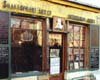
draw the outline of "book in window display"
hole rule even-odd
[[[70,56],[69,54],[69,59],[70,61],[74,61],[74,55],[72,53]]]
[[[69,54],[67,55],[69,55],[68,60],[70,61],[74,61],[74,56],[73,51],[74,49],[73,48],[69,48],[68,51]]]
[[[79,69],[79,62],[80,58],[79,49],[74,49],[74,69]]]
[[[80,68],[83,68],[84,66],[84,62],[82,61],[78,62],[80,63]]]
[[[80,60],[84,60],[84,49],[80,49]]]
[[[74,64],[72,60],[69,64],[69,69],[72,70],[74,69]]]
[[[76,62],[75,60],[74,65],[74,69],[79,69],[80,67],[79,66],[79,62]]]
[[[59,31],[63,32],[67,29],[64,28],[66,27],[65,23],[65,19],[61,17],[55,17],[57,16],[53,17],[53,30],[55,31]]]
[[[80,60],[82,60],[83,62],[84,58],[84,54],[80,54]]]
[[[79,61],[80,59],[80,54],[76,54],[75,53],[74,58],[75,61]]]

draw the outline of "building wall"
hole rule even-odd
[[[86,19],[89,18],[96,20],[97,16],[99,16],[99,14],[97,13],[92,12],[83,10],[70,7],[62,6],[63,5],[54,4],[49,2],[43,1],[25,0],[24,1],[20,0],[7,0],[7,3],[18,5],[24,5],[29,7],[33,7],[39,9],[39,8],[41,9],[48,10],[49,10],[53,13],[50,15],[43,15],[41,16],[46,16],[50,17],[55,16],[65,17],[67,20],[68,15],[71,14],[78,16],[85,17]],[[35,13],[30,12],[16,9],[3,8],[2,6],[3,4],[2,5],[3,1],[0,1],[0,10],[8,11],[19,12],[29,14],[40,15],[42,14],[38,14],[38,11]]]

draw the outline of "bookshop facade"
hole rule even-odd
[[[33,1],[32,3],[37,4],[41,4],[37,7],[38,6],[31,6],[31,8],[27,6],[22,5],[19,3],[12,4],[13,0],[10,1],[12,2],[6,1],[1,1],[0,4],[2,5],[0,13],[0,80],[4,79],[19,80],[24,80],[22,79],[29,80],[58,80],[64,80],[65,75],[67,78],[71,75],[68,76],[67,74],[75,72],[84,71],[88,71],[92,70],[99,69],[99,27],[97,23],[96,24],[96,20],[95,16],[99,16],[96,14],[98,13],[93,14],[95,13],[89,12],[94,15],[91,19],[91,16],[84,17],[85,15],[82,16],[76,13],[77,14],[71,14],[71,12],[67,14],[62,15],[64,14],[59,15],[59,10],[54,11],[50,8],[48,8],[46,4],[53,5],[54,8],[57,9],[57,7],[64,9],[65,9],[65,7],[60,6],[61,5],[54,6],[54,5],[48,2],[43,1],[37,2]],[[69,9],[69,8],[66,8],[66,9],[66,14]],[[43,3],[45,4],[45,8],[44,6],[42,10]],[[77,9],[74,9],[77,11],[82,11]],[[30,3],[27,0],[26,1],[26,3]],[[71,9],[73,10],[74,8],[70,8],[70,11]]]

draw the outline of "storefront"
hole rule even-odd
[[[0,13],[0,80],[4,79],[19,80],[24,80],[22,79],[29,80],[59,80],[64,80],[64,75],[66,80],[67,79],[72,79],[75,77],[73,73],[82,71],[83,75],[77,75],[77,77],[79,77],[90,74],[92,72],[89,70],[94,70],[99,68],[98,56],[99,54],[99,38],[98,40],[99,32],[99,28],[96,22],[96,20],[95,16],[97,16],[98,16],[97,13],[87,12],[90,14],[95,15],[91,19],[91,16],[83,17],[87,14],[78,16],[79,14],[80,13],[75,13],[75,15],[69,14],[73,12],[73,9],[77,11],[81,11],[81,10],[68,7],[68,8],[59,5],[55,5],[51,3],[45,1],[41,2],[43,1],[38,2],[32,1],[32,4],[35,4],[35,6],[24,6],[27,2],[27,4],[30,2],[25,1],[25,4],[20,4],[19,2],[15,2],[13,5],[14,0],[11,0],[11,2],[7,1],[0,2],[1,6],[2,5]],[[61,12],[62,14],[59,13],[59,9],[65,9],[65,11]],[[54,6],[51,8],[47,8],[48,5]],[[45,7],[43,7],[43,2],[45,5]],[[98,63],[93,63],[94,61]],[[94,38],[94,36],[98,36]],[[54,8],[54,10],[51,9]],[[84,14],[84,9],[83,12]]]

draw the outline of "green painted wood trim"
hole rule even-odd
[[[47,75],[49,73],[45,72],[28,72],[24,73],[18,74],[13,74],[12,73],[11,78],[16,78],[25,77],[34,76],[38,76]]]
[[[8,78],[6,79],[0,79],[1,80],[8,80]]]
[[[79,68],[81,69],[71,70],[67,71],[67,73],[78,72],[85,71],[89,71],[89,69]]]
[[[9,42],[8,40],[9,46],[9,78],[7,79],[11,80],[11,12],[9,12],[9,28],[8,29],[9,33],[8,38],[9,36]]]
[[[100,69],[100,22],[99,24],[99,71]]]
[[[96,77],[92,74],[83,76],[74,78],[70,79],[72,80],[79,80],[85,77],[89,77],[94,80],[96,80]]]

